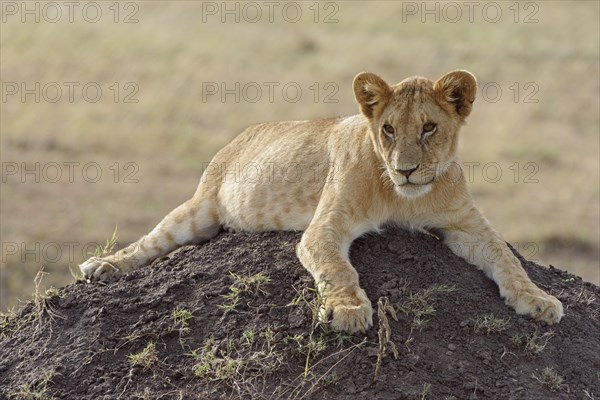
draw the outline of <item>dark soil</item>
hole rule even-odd
[[[13,317],[0,320],[0,398],[113,399],[228,399],[232,398],[385,399],[600,399],[600,288],[560,270],[544,268],[521,259],[533,281],[564,302],[566,315],[559,325],[549,326],[515,314],[499,297],[498,288],[479,271],[456,256],[432,236],[391,229],[380,235],[370,235],[354,242],[350,255],[375,310],[375,326],[364,335],[347,336],[329,332],[312,319],[315,300],[312,280],[294,256],[300,233],[224,233],[204,245],[186,248],[107,285],[80,282],[61,289],[60,296],[25,304]],[[377,301],[389,299],[387,315],[391,342],[386,347],[379,372],[375,377],[380,337],[385,340],[385,331],[377,332],[381,322],[377,315]],[[475,323],[490,315],[509,321],[502,331],[489,333]],[[273,281],[248,291],[230,271],[242,278],[264,273]],[[171,314],[179,307],[192,313],[186,323],[177,323]],[[129,356],[141,353],[151,342],[155,347],[144,359],[131,360]],[[231,290],[240,292],[238,303],[228,311],[218,305],[232,304]],[[550,371],[564,379],[552,382]],[[48,397],[26,397],[36,391]],[[394,358],[394,344],[399,356]]]

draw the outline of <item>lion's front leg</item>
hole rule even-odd
[[[460,256],[484,271],[486,275],[495,281],[500,290],[500,294],[513,309],[519,314],[525,314],[549,324],[558,323],[564,314],[561,302],[553,296],[548,294],[536,286],[528,277],[520,262],[514,255],[507,245],[489,224],[476,208],[473,207],[449,228],[444,229],[445,241],[456,255]]]
[[[313,275],[322,298],[322,302],[319,312],[320,320],[329,321],[334,329],[351,333],[364,331],[373,325],[371,303],[365,292],[359,285],[358,274],[351,264],[348,258],[348,251],[352,238],[343,230],[344,222],[335,223],[336,216],[330,214],[329,218],[315,219],[305,232],[297,248],[298,256],[304,267]]]

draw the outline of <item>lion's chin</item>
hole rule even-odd
[[[402,185],[395,185],[395,190],[397,194],[403,197],[410,199],[414,199],[424,195],[428,193],[432,190],[432,183],[424,184],[417,184],[407,183]]]

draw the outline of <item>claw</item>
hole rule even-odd
[[[529,315],[534,319],[543,321],[550,325],[560,322],[564,314],[562,303],[556,298],[544,292],[540,288],[534,287],[519,293],[517,297],[513,299],[510,303],[515,309],[518,314],[524,314]]]
[[[363,290],[358,287],[348,287],[344,288],[334,288],[326,294],[326,304],[320,313],[321,321],[325,322],[329,322],[333,329],[340,331],[346,331],[350,333],[363,332],[372,326],[372,310],[371,303]]]
[[[89,283],[93,281],[106,281],[113,277],[117,277],[121,275],[121,270],[107,261],[96,257],[92,257],[83,263],[79,266],[84,276],[85,280]]]

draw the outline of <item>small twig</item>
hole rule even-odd
[[[379,326],[378,333],[379,345],[375,370],[373,381],[375,381],[380,371],[383,357],[387,349],[387,344],[389,343],[395,359],[398,359],[399,355],[396,345],[391,340],[391,330],[386,313],[388,311],[395,321],[398,321],[397,315],[394,309],[389,304],[389,299],[385,296],[378,299],[378,316]]]

